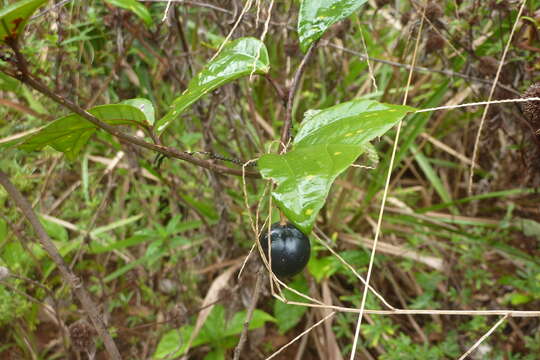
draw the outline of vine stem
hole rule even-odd
[[[247,312],[246,317],[240,338],[240,339],[234,351],[234,356],[233,360],[239,360],[241,352],[244,346],[247,339],[247,333],[249,329],[249,324],[251,320],[259,298],[261,291],[262,279],[264,278],[264,274],[261,267],[259,268],[255,285],[251,302]]]
[[[118,128],[102,121],[73,102],[57,94],[40,81],[30,74],[27,66],[27,62],[17,46],[16,42],[12,41],[9,44],[15,53],[17,61],[16,63],[18,72],[14,74],[4,69],[4,73],[16,79],[29,86],[61,105],[68,109],[110,134],[124,141],[147,149],[152,150],[169,157],[177,158],[218,173],[242,176],[243,174],[242,169],[234,169],[205,160],[196,158],[188,153],[180,151],[174,148],[161,145],[156,141],[156,143],[150,143],[139,137],[128,134],[123,132]],[[245,171],[244,176],[252,178],[260,178],[260,173],[253,171]],[[157,136],[151,136],[156,140]],[[150,132],[155,135],[153,131]]]
[[[75,275],[67,265],[48,235],[37,217],[31,205],[28,201],[11,182],[6,174],[0,170],[0,183],[32,226],[38,236],[39,241],[44,250],[46,251],[58,268],[64,280],[71,288],[81,303],[82,307],[89,316],[94,326],[104,343],[106,349],[112,360],[120,360],[121,358],[119,351],[115,344],[104,323],[95,303],[91,299],[90,295],[86,290],[81,279]]]
[[[280,142],[282,147],[281,153],[285,153],[287,149],[288,143],[290,139],[290,132],[292,124],[292,117],[294,101],[296,93],[298,89],[301,78],[305,70],[307,64],[311,57],[314,52],[314,50],[317,46],[317,41],[314,41],[303,58],[294,76],[293,81],[289,90],[287,99],[285,119],[281,134]]]

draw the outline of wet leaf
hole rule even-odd
[[[258,162],[262,178],[272,179],[277,185],[272,194],[278,206],[282,210],[289,220],[307,234],[311,231],[317,215],[324,204],[330,188],[336,177],[351,165],[368,147],[369,141],[382,135],[414,108],[409,107],[385,104],[369,100],[358,100],[337,105],[321,111],[308,113],[297,136],[294,141],[292,150],[282,155],[271,154],[263,155]]]
[[[123,101],[122,103],[125,104],[133,106],[137,108],[143,112],[146,118],[146,121],[148,125],[153,125],[155,121],[155,112],[153,104],[150,100],[143,98],[133,98],[135,99],[131,99]]]
[[[349,16],[368,0],[303,0],[300,7],[297,31],[299,35],[301,49],[305,52],[314,41],[318,40],[331,25]]]
[[[40,150],[48,145],[59,151],[64,152],[68,159],[74,160],[97,129],[97,127],[77,114],[70,114],[54,121],[43,128],[39,131],[30,135],[24,141],[19,147],[27,151]],[[143,123],[147,121],[144,113],[136,107],[125,104],[113,104],[93,107],[89,112],[102,121],[112,125],[133,124],[133,122]]]
[[[253,72],[256,74],[267,73],[269,70],[269,60],[267,50],[264,44],[260,40],[253,38],[240,38],[227,44],[216,58],[208,63],[190,82],[187,88],[182,95],[175,99],[166,115],[156,123],[157,134],[161,134],[172,121],[179,117],[184,110],[203,96],[215,89],[238,78],[249,75]]]

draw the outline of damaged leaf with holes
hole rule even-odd
[[[324,204],[334,180],[354,162],[363,152],[373,152],[368,142],[384,134],[408,113],[414,111],[412,107],[386,104],[370,100],[357,100],[347,102],[319,111],[311,111],[307,112],[300,129],[293,142],[292,150],[283,155],[269,154],[264,155],[257,161],[263,178],[273,180],[277,185],[272,195],[278,206],[282,210],[289,220],[306,233],[310,232],[315,222],[318,213]]]
[[[29,19],[38,8],[47,2],[47,0],[22,0],[24,1],[19,1],[0,9],[0,42],[6,42],[12,39],[16,39],[23,31]]]

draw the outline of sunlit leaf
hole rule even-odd
[[[272,194],[278,206],[291,221],[306,233],[310,232],[319,211],[323,206],[331,186],[336,177],[351,165],[367,148],[369,141],[382,135],[414,108],[404,106],[384,104],[369,100],[359,100],[340,104],[321,111],[309,111],[294,141],[292,150],[282,155],[271,154],[263,155],[258,162],[261,174],[264,178],[273,180],[277,185]]]
[[[122,103],[136,107],[144,113],[146,117],[146,121],[149,125],[153,125],[155,121],[155,112],[153,104],[150,100],[143,98],[133,98],[135,99],[131,99],[123,101]]]
[[[301,2],[297,29],[299,36],[301,49],[305,52],[314,41],[318,40],[331,25],[349,16],[368,0],[304,0]]]
[[[148,26],[152,26],[152,19],[150,14],[147,8],[141,3],[135,0],[105,0],[112,5],[128,10],[132,12],[137,16]]]
[[[48,0],[22,0],[7,6],[0,10],[0,41],[5,42],[10,38],[14,39],[17,38],[24,29],[29,19],[36,10],[39,7],[44,4]]]
[[[95,125],[76,114],[70,114],[54,121],[43,128],[39,131],[30,135],[19,147],[26,150],[40,150],[48,145],[59,151],[64,152],[68,159],[74,160],[97,129]],[[136,107],[125,104],[113,104],[93,107],[89,112],[101,120],[112,125],[117,125],[139,123],[146,123],[146,117],[144,113]]]
[[[187,88],[182,95],[175,99],[166,115],[156,123],[156,127],[158,134],[163,132],[170,122],[178,118],[185,109],[202,97],[213,90],[221,86],[234,80],[252,73],[259,74],[269,72],[269,60],[267,50],[264,44],[260,40],[253,38],[241,38],[230,42],[225,46],[219,55],[213,60],[206,64],[203,70],[196,75],[190,82]]]

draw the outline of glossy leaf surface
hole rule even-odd
[[[182,95],[175,99],[166,115],[156,123],[156,127],[158,134],[162,133],[171,121],[175,120],[188,107],[206,94],[219,87],[234,80],[252,73],[258,74],[267,73],[269,70],[269,60],[267,50],[264,44],[260,40],[253,38],[241,38],[228,43],[216,58],[208,63],[201,72],[196,75],[190,82],[187,88]]]
[[[148,125],[153,125],[155,121],[155,112],[153,104],[150,100],[143,98],[133,98],[135,99],[131,99],[123,101],[122,104],[125,104],[133,106],[137,108],[143,112],[146,118],[146,121]]]
[[[112,5],[128,10],[132,12],[137,16],[148,26],[152,26],[152,19],[150,14],[147,8],[141,3],[135,0],[105,0]]]
[[[54,121],[36,133],[29,136],[19,147],[26,150],[39,150],[48,145],[59,151],[64,152],[68,159],[74,160],[87,142],[97,129],[95,125],[75,114],[70,114]],[[113,104],[93,107],[89,112],[101,120],[111,125],[132,124],[135,122],[142,123],[146,122],[146,117],[144,113],[136,107],[125,104]]]
[[[310,232],[319,211],[323,206],[331,186],[336,177],[351,165],[367,148],[370,140],[382,135],[414,108],[404,106],[384,104],[368,100],[359,100],[340,104],[324,110],[308,112],[301,128],[293,143],[293,149],[284,155],[269,154],[262,156],[257,163],[263,178],[274,180],[277,185],[272,194],[278,205],[290,221],[306,233]]]
[[[40,6],[47,2],[47,0],[22,0],[7,6],[0,10],[0,41],[4,42],[9,38],[17,38],[23,30],[28,20],[36,10]]]
[[[297,29],[300,41],[300,47],[305,52],[314,41],[318,40],[331,25],[349,16],[368,0],[303,0],[301,3]]]

